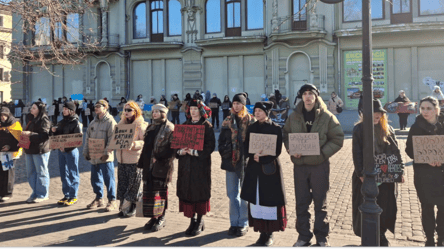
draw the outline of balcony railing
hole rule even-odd
[[[83,37],[83,43],[90,44],[97,44],[98,46],[117,47],[119,46],[119,34],[113,34],[107,35],[107,39],[106,40],[102,39],[103,36],[99,34],[95,33],[91,33],[87,34],[84,34]]]
[[[298,15],[282,17],[277,18],[278,27],[272,32],[280,33],[286,33],[294,31],[320,31],[324,30],[325,24],[325,16],[318,14],[310,14],[307,21],[307,14],[300,14]]]

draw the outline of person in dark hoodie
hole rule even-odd
[[[228,95],[225,95],[224,100],[221,106],[222,106],[223,116],[223,120],[225,120],[227,116],[231,115],[230,114],[230,108],[232,108],[232,102],[230,100]]]
[[[213,93],[213,97],[209,102],[209,107],[211,108],[212,114],[212,126],[215,127],[215,121],[217,125],[217,129],[219,129],[219,108],[222,104],[219,98],[217,98],[217,94],[215,93]]]
[[[409,113],[398,113],[400,126],[400,130],[406,130],[407,124],[408,124],[407,120],[408,120]],[[409,103],[410,101],[408,97],[406,97],[404,89],[399,91],[399,96],[396,98],[394,102],[396,102]]]
[[[48,168],[48,162],[50,154],[49,145],[49,135],[51,123],[46,113],[46,105],[42,102],[38,101],[33,103],[30,110],[30,120],[22,134],[22,136],[28,137],[30,142],[28,150],[25,147],[27,176],[32,192],[30,196],[26,201],[28,203],[37,203],[48,200],[49,192],[50,178]]]
[[[64,197],[56,203],[63,205],[69,206],[75,204],[77,200],[78,189],[80,184],[79,163],[79,150],[75,147],[60,149],[58,153],[60,176],[62,183],[62,190]],[[65,102],[62,112],[63,119],[56,124],[58,125],[52,127],[50,135],[79,134],[83,134],[83,127],[76,112],[76,105],[72,102]]]
[[[54,99],[52,104],[54,107],[54,114],[51,118],[53,119],[51,120],[53,124],[56,124],[57,122],[57,118],[60,113],[59,106],[59,105],[58,101]]]
[[[187,93],[185,98],[182,102],[181,109],[182,112],[186,112],[188,107],[188,103],[192,100],[191,95],[190,93]]]

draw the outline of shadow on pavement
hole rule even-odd
[[[14,215],[19,214],[25,212],[37,211],[44,210],[57,206],[57,204],[51,204],[40,206],[42,205],[37,206],[33,206],[36,204],[27,204],[30,206],[26,208],[15,209],[6,211],[0,211],[0,217],[3,217],[9,215]],[[13,205],[0,205],[0,207],[9,207],[22,204],[26,202],[16,202],[14,203],[10,203]]]
[[[49,246],[55,246],[59,247],[64,246],[87,246],[89,247],[105,245],[110,246],[114,243],[118,243],[127,239],[133,232],[129,231],[124,231],[127,226],[115,226],[117,227],[112,227],[96,231],[86,233],[69,237],[67,242],[55,244]]]

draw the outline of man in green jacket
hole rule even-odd
[[[309,246],[314,233],[310,231],[310,214],[308,210],[310,203],[314,202],[315,215],[314,232],[318,246],[329,246],[327,239],[329,231],[326,202],[329,188],[329,176],[330,168],[328,159],[343,147],[344,134],[341,125],[335,116],[328,110],[326,105],[319,95],[319,91],[313,84],[305,84],[300,88],[297,98],[303,99],[297,105],[292,113],[286,121],[284,128],[284,135],[283,140],[288,153],[289,151],[289,133],[318,133],[319,137],[320,155],[310,156],[305,156],[298,154],[291,155],[291,159],[294,164],[294,173],[297,221],[296,229],[300,236],[294,246]]]

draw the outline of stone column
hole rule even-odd
[[[277,0],[273,0],[272,5],[272,33],[277,33],[278,31],[278,25],[279,27],[278,18],[278,2]]]

